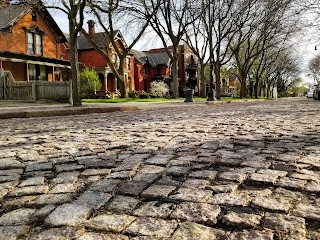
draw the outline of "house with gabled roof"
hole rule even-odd
[[[157,48],[142,52],[134,50],[132,52],[135,59],[135,78],[136,90],[141,90],[148,91],[150,87],[150,83],[153,81],[163,81],[172,89],[171,62],[170,58],[167,52],[164,48]],[[199,88],[199,84],[197,80],[197,73],[198,67],[196,58],[188,46],[184,44],[179,47],[179,74],[178,72],[179,81],[180,97],[183,93],[183,88],[187,87],[194,88]],[[169,46],[169,51],[171,49]]]
[[[6,71],[10,71],[16,81],[30,81],[34,80],[55,81],[69,80],[69,74],[70,62],[64,58],[62,49],[67,40],[63,33],[49,13],[44,7],[33,7],[24,5],[10,4],[10,1],[6,1],[5,5],[1,7],[0,12],[0,69]]]
[[[86,67],[90,67],[94,69],[98,74],[102,86],[99,92],[103,93],[104,97],[109,97],[119,95],[117,78],[114,75],[106,59],[97,51],[94,48],[88,40],[85,35],[81,35],[77,37],[78,45],[78,57],[80,64],[82,68]],[[132,55],[129,54],[126,59],[124,73],[124,77],[126,82],[126,86],[128,86],[128,91],[135,91],[134,76],[133,67],[134,67]],[[88,32],[91,38],[95,39],[98,46],[102,49],[110,46],[110,44],[107,40],[104,32],[95,32],[95,24],[93,20],[88,20]],[[116,30],[113,34],[118,46],[120,51],[128,47],[120,31]],[[115,50],[111,47],[110,57],[117,67],[119,63],[119,58]]]

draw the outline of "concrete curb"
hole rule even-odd
[[[98,113],[108,113],[120,111],[121,112],[130,111],[134,111],[139,110],[139,108],[135,106],[112,107],[85,107],[81,106],[83,107],[65,107],[61,108],[41,109],[27,109],[15,110],[11,111],[7,110],[3,112],[0,113],[0,119],[22,118],[45,117],[59,116],[80,115]]]

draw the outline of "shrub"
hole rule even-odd
[[[80,73],[80,80],[82,97],[88,96],[90,95],[101,88],[101,83],[98,75],[96,71],[87,67]]]
[[[149,99],[150,97],[151,96],[147,93],[143,91],[139,93],[139,98],[142,99]]]
[[[155,96],[160,97],[165,97],[169,92],[169,88],[167,84],[162,81],[156,82],[158,81],[153,81],[152,83],[151,81],[150,89],[150,93]]]
[[[128,93],[128,97],[132,99],[138,98],[138,93],[135,91],[130,92]]]

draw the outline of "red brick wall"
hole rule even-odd
[[[24,81],[26,80],[25,77],[26,68],[25,63],[6,62],[5,62],[3,62],[3,67],[6,71],[9,70],[12,74],[15,80],[18,81]]]
[[[144,73],[143,64],[137,62],[135,65],[134,70],[134,75],[135,89],[136,91],[140,91],[144,90],[144,79],[143,77]]]
[[[92,49],[93,50],[83,50],[79,51],[79,62],[83,64],[87,67],[91,67],[89,66],[96,67],[104,67],[108,66],[107,62],[106,62],[105,58],[96,51]]]
[[[24,28],[30,28],[36,26],[45,33],[42,40],[43,48],[43,56],[47,57],[56,58],[60,58],[60,46],[56,42],[56,38],[55,34],[50,27],[42,18],[38,13],[37,22],[32,21],[32,17],[31,12],[21,18],[18,22],[13,25],[12,32],[4,33],[3,31],[0,35],[0,49],[15,52],[21,53],[28,54],[27,34]]]

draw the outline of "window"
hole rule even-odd
[[[32,21],[36,22],[37,20],[37,13],[34,11],[32,11]]]
[[[42,55],[42,36],[38,34],[35,34],[36,38],[36,53],[40,55]]]
[[[130,70],[130,59],[128,56],[126,59],[126,69],[129,70]]]
[[[35,53],[34,50],[34,40],[33,33],[28,32],[28,52],[29,54],[33,54]]]
[[[28,32],[28,52],[29,54],[33,54],[42,55],[42,35],[36,33],[30,32]]]

